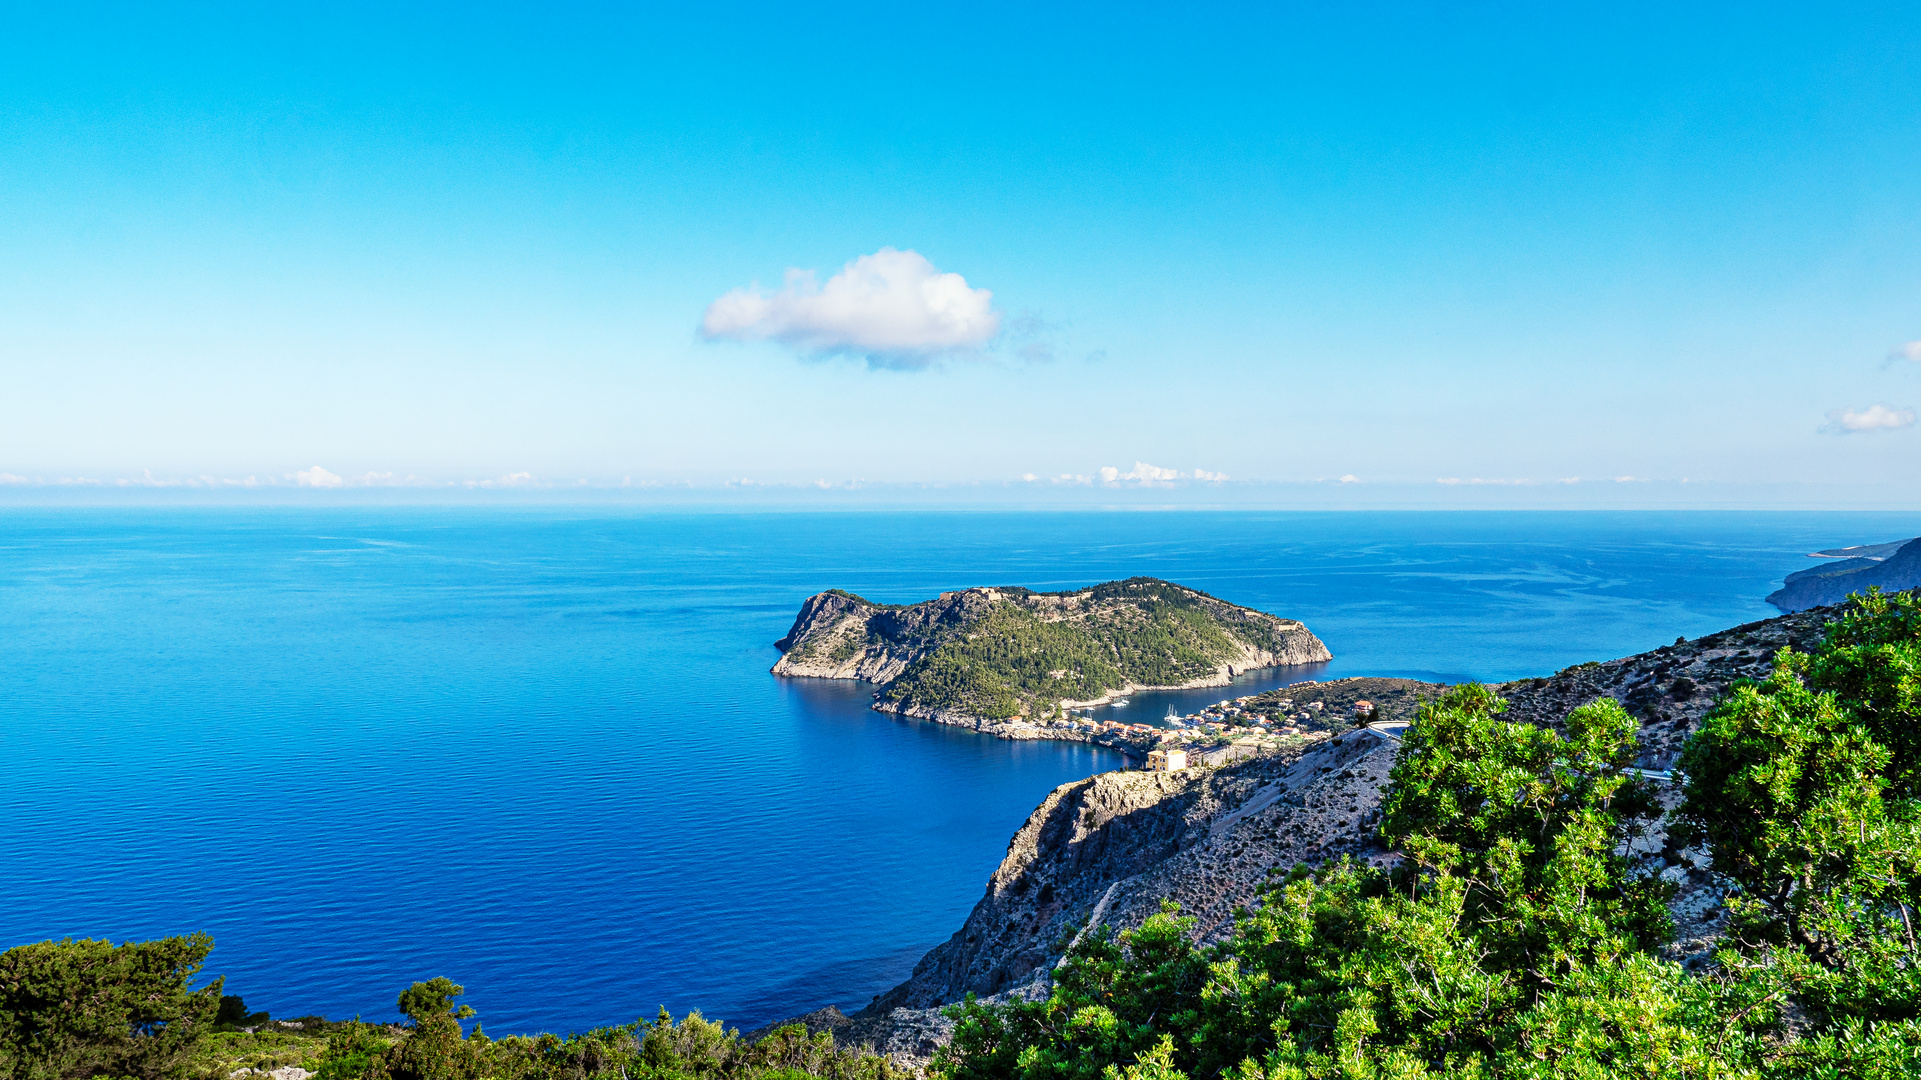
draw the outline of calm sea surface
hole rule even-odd
[[[979,583],[1062,589],[1135,574],[1162,576],[1308,623],[1338,658],[1319,675],[1404,674],[1502,679],[1628,653],[1774,614],[1760,599],[1812,549],[1921,534],[1916,514],[688,514],[461,510],[7,511],[0,528],[0,947],[67,935],[130,939],[205,929],[218,940],[211,967],[252,1007],[282,1014],[393,1016],[396,992],[418,978],[453,977],[491,1031],[566,1030],[694,1006],[742,1028],[831,1003],[852,1009],[905,975],[918,955],[956,929],[1024,817],[1052,786],[1116,766],[1114,755],[1075,745],[1014,744],[870,713],[863,686],[775,679],[767,670],[801,600],[830,586],[897,603]],[[1136,717],[1220,698],[1219,691],[1138,698]],[[1288,681],[1270,673],[1243,683],[1251,690]]]

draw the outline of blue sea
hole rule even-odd
[[[684,513],[471,509],[7,509],[0,520],[0,948],[64,935],[132,939],[207,930],[218,942],[209,967],[252,1007],[280,1015],[393,1017],[396,993],[417,978],[453,977],[490,1032],[565,1031],[693,1007],[742,1028],[833,1003],[852,1010],[895,982],[960,924],[1023,818],[1052,787],[1120,764],[1110,752],[1073,744],[1011,743],[872,713],[863,685],[774,678],[767,671],[801,601],[830,586],[897,603],[981,583],[1060,589],[1144,573],[1307,622],[1337,657],[1321,670],[1257,674],[1244,688],[1360,673],[1501,680],[1642,650],[1774,614],[1761,599],[1813,549],[1921,534],[1917,514],[1555,513]],[[1219,699],[1215,690],[1138,698],[1137,716]]]

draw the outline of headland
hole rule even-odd
[[[1194,717],[1172,730],[1137,722],[1095,721],[1083,713],[1139,691],[1223,686],[1249,670],[1325,663],[1332,654],[1302,623],[1221,600],[1189,587],[1144,576],[1066,592],[1042,593],[1018,587],[970,588],[911,605],[881,605],[839,589],[816,594],[804,603],[789,633],[775,645],[784,653],[771,670],[781,676],[860,680],[876,684],[873,709],[970,729],[1008,739],[1061,739],[1142,751],[1185,729],[1187,742],[1239,728],[1242,737],[1300,736],[1314,728],[1284,723],[1279,698],[1258,709],[1246,698],[1225,702],[1207,717]]]

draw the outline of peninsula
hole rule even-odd
[[[1012,738],[1060,738],[1096,742],[1102,725],[1072,717],[1072,710],[1104,704],[1135,691],[1226,685],[1237,674],[1261,668],[1319,663],[1332,658],[1326,646],[1301,623],[1220,600],[1198,590],[1155,578],[1137,577],[1078,590],[1044,593],[1018,587],[970,588],[911,605],[881,605],[839,589],[820,593],[806,600],[788,634],[775,644],[784,654],[771,670],[777,675],[869,681],[878,685],[873,708]]]
[[[1767,597],[1765,601],[1785,612],[1795,612],[1815,607],[1840,603],[1851,594],[1865,592],[1873,586],[1891,592],[1921,587],[1921,537],[1904,540],[1813,552],[1810,557],[1832,561],[1786,575],[1782,588]]]

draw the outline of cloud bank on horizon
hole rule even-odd
[[[782,288],[768,293],[757,284],[728,291],[710,304],[701,321],[700,334],[709,341],[776,341],[809,356],[850,355],[864,357],[875,368],[920,369],[946,357],[976,352],[995,338],[1001,330],[1001,314],[992,307],[992,291],[970,286],[961,274],[941,271],[917,251],[885,247],[852,260],[822,285],[812,270],[788,269]]]
[[[317,464],[308,469],[295,471],[294,476],[298,486],[320,488],[335,488],[343,486],[345,482],[342,477]]]
[[[1113,485],[1122,483],[1161,484],[1187,479],[1210,483],[1225,482],[1228,478],[1226,474],[1197,468],[1190,475],[1177,469],[1161,467],[1137,460],[1132,469],[1124,472],[1114,466],[1104,466],[1097,470],[1097,480],[1104,485]]]
[[[1861,410],[1832,409],[1826,414],[1827,422],[1820,428],[1824,433],[1844,435],[1881,430],[1892,430],[1910,427],[1915,424],[1917,416],[1914,408],[1898,408],[1878,403]]]
[[[1150,487],[1167,487],[1183,481],[1217,484],[1226,482],[1230,479],[1226,473],[1197,468],[1187,473],[1178,469],[1158,466],[1137,460],[1131,469],[1124,471],[1114,466],[1102,466],[1090,474],[1064,473],[1045,477],[1031,472],[1022,474],[1019,479],[1025,483],[1044,482],[1055,485],[1116,487],[1125,486]]]

